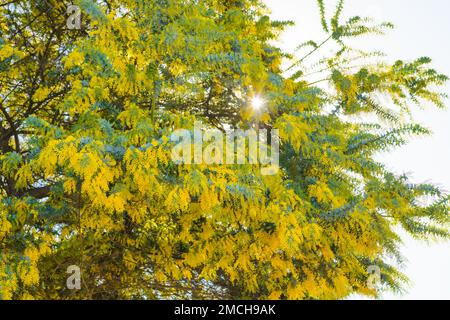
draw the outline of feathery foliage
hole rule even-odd
[[[0,11],[0,295],[4,299],[126,299],[197,298],[342,299],[353,293],[375,296],[388,287],[399,290],[405,277],[388,262],[392,256],[400,258],[397,225],[419,238],[448,237],[449,196],[432,185],[412,185],[406,176],[397,177],[374,159],[374,155],[406,143],[411,136],[427,134],[428,130],[404,117],[416,105],[429,102],[443,108],[443,97],[438,88],[448,79],[430,67],[430,58],[386,64],[379,53],[360,52],[347,46],[347,39],[385,32],[393,26],[388,23],[377,24],[366,18],[354,17],[342,23],[343,0],[339,4],[330,22],[326,15],[324,1],[318,0],[326,40],[299,46],[299,59],[291,62],[292,77],[283,72],[280,62],[291,56],[273,45],[273,41],[290,22],[272,21],[260,0],[73,0],[83,10],[81,30],[68,30],[66,3],[58,0],[2,0]],[[172,131],[179,128],[191,129],[197,119],[214,128],[251,128],[257,120],[261,128],[279,129],[282,142],[279,174],[264,177],[256,165],[175,165],[170,157]],[[71,265],[81,266],[82,290],[66,289],[66,268]],[[378,291],[367,286],[367,269],[371,264],[381,267],[383,285]],[[268,109],[256,115],[247,104],[254,94],[263,95]],[[330,43],[338,47],[334,56],[321,57],[321,49]],[[370,115],[371,123],[358,120]]]

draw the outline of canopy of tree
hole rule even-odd
[[[325,40],[305,43],[292,55],[277,48],[275,39],[291,22],[272,21],[261,0],[73,0],[82,12],[80,29],[68,28],[67,2],[58,0],[0,0],[0,298],[9,299],[172,299],[176,298],[339,299],[354,293],[375,296],[387,288],[399,290],[406,279],[393,265],[401,261],[399,227],[421,239],[448,238],[449,196],[433,185],[411,183],[407,177],[392,174],[374,156],[406,143],[409,137],[430,132],[409,118],[410,108],[431,103],[442,108],[444,96],[440,91],[447,78],[431,68],[427,57],[408,62],[385,63],[380,52],[361,52],[348,46],[352,39],[382,33],[393,26],[388,23],[378,24],[364,17],[341,18],[342,0],[332,12],[318,1]],[[264,176],[256,165],[175,165],[171,159],[171,133],[178,128],[190,128],[200,119],[207,127],[223,130],[256,126],[280,131],[281,147],[280,169],[277,175]],[[69,290],[66,286],[67,266],[78,265],[82,273],[82,290]],[[367,285],[368,266],[380,267],[382,285],[376,288]],[[249,101],[255,96],[262,96],[266,104],[260,113],[249,108]],[[336,50],[327,56],[320,50],[329,45]]]

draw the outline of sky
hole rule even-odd
[[[365,49],[381,50],[387,54],[389,59],[410,60],[424,56],[433,58],[433,67],[450,77],[450,40],[448,34],[450,30],[450,20],[448,16],[450,9],[450,0],[346,0],[342,18],[358,15],[374,17],[377,21],[388,21],[394,23],[396,28],[383,37],[360,38],[358,48]],[[450,98],[447,102],[449,106],[445,111],[434,108],[414,109],[413,116],[416,121],[433,130],[432,136],[413,139],[408,145],[380,157],[387,167],[399,174],[407,173],[413,182],[419,183],[423,182],[434,183],[450,193]],[[401,270],[410,278],[411,283],[406,289],[407,293],[402,295],[390,293],[384,294],[383,299],[415,299],[426,300],[431,299],[450,300],[450,242],[424,243],[412,239],[403,234],[404,244],[401,250],[407,261]],[[324,38],[320,24],[319,13],[315,0],[264,0],[272,12],[272,18],[278,20],[292,20],[297,24],[282,34],[278,45],[290,52],[302,42],[312,39],[320,40]],[[324,0],[328,13],[333,14],[336,0]],[[450,82],[445,89],[450,97]]]

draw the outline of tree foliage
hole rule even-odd
[[[354,293],[375,296],[388,287],[399,291],[405,278],[390,262],[392,257],[400,259],[398,225],[417,238],[448,237],[449,197],[433,185],[412,184],[406,176],[396,176],[374,159],[377,154],[405,144],[409,137],[430,133],[407,117],[410,109],[428,102],[443,108],[443,96],[438,89],[448,79],[430,67],[430,58],[386,63],[379,52],[361,52],[348,46],[348,39],[382,33],[393,26],[388,23],[377,24],[366,18],[356,16],[342,23],[343,0],[329,20],[325,1],[318,1],[326,40],[302,44],[294,56],[273,45],[279,33],[292,23],[272,20],[260,0],[74,0],[82,11],[81,30],[67,29],[67,4],[58,0],[1,0],[0,11],[0,294],[3,299],[123,299],[200,298],[339,299]],[[256,165],[175,165],[170,158],[170,133],[179,128],[192,128],[197,119],[214,129],[251,128],[257,121],[262,128],[280,130],[282,144],[279,174],[264,177]],[[67,290],[66,268],[72,264],[82,268],[82,290]],[[367,287],[367,268],[373,264],[381,268],[383,286],[377,290]],[[263,112],[252,112],[248,102],[254,94],[263,96],[268,108]],[[320,56],[321,49],[330,43],[337,49],[332,56]],[[291,66],[285,73],[281,62],[290,60]]]

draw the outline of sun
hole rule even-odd
[[[259,96],[254,96],[251,102],[253,109],[258,110],[260,110],[264,105],[265,101]]]

